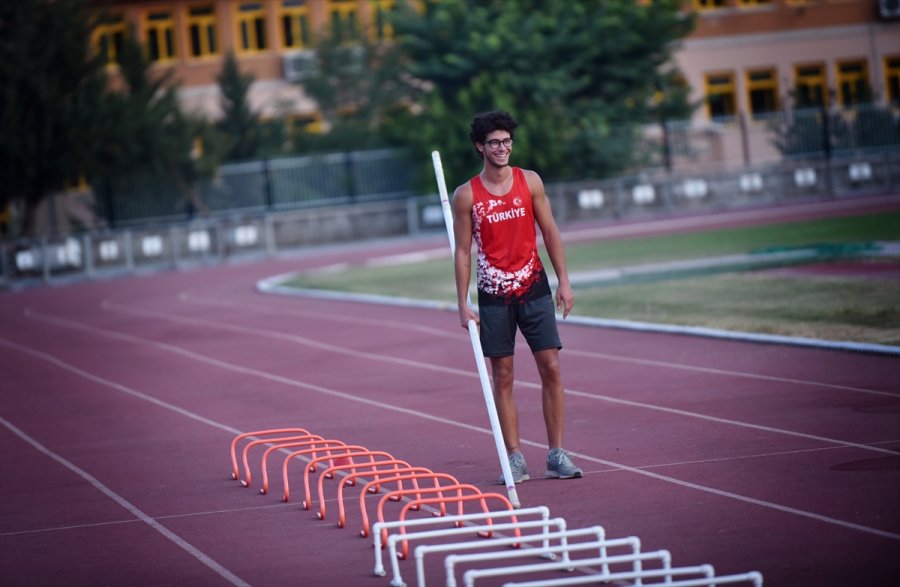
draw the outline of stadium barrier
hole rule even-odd
[[[382,194],[389,199],[348,202],[333,205],[279,210],[262,208],[227,210],[175,222],[154,222],[113,230],[96,230],[62,236],[0,241],[0,288],[17,288],[49,283],[97,279],[155,271],[219,264],[234,260],[266,258],[308,247],[437,232],[443,229],[443,217],[438,195],[400,197]],[[634,175],[604,180],[584,180],[547,184],[547,191],[558,222],[638,217],[685,210],[727,209],[821,198],[845,198],[881,194],[900,194],[900,152],[890,151],[854,156],[836,154],[830,159],[794,159],[775,163],[708,171],[667,173],[658,169]]]

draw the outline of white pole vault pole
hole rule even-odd
[[[484,396],[495,444],[510,502],[516,510],[521,507],[512,475],[491,385],[487,370],[481,345],[477,326],[474,320],[469,320],[467,325]],[[455,258],[455,242],[452,213],[439,151],[433,151],[432,156],[435,173],[440,196],[444,220],[448,234],[451,252],[451,256]],[[470,296],[467,288],[466,303],[470,306]]]

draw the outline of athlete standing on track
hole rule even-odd
[[[453,196],[455,251],[455,273],[461,325],[466,329],[469,320],[479,321],[479,316],[467,305],[473,238],[477,245],[477,284],[480,319],[480,338],[484,354],[491,362],[495,402],[514,481],[518,483],[529,479],[527,465],[520,448],[518,413],[513,395],[515,339],[517,328],[523,333],[534,356],[542,382],[542,403],[549,448],[545,476],[564,479],[582,477],[582,470],[573,464],[569,454],[562,447],[564,424],[564,390],[558,356],[561,347],[550,286],[537,249],[535,223],[540,227],[547,252],[558,279],[556,306],[566,317],[572,308],[574,299],[568,276],[563,246],[541,179],[537,173],[508,165],[517,123],[507,112],[495,111],[476,115],[471,124],[470,137],[483,164],[481,173],[456,189]]]

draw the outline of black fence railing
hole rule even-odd
[[[98,224],[113,228],[188,219],[209,214],[256,212],[266,210],[281,210],[371,201],[407,198],[413,194],[408,155],[404,150],[385,149],[379,150],[295,157],[227,164],[220,167],[214,178],[189,186],[179,184],[167,178],[147,177],[109,178],[96,191]]]

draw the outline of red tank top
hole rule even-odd
[[[550,293],[549,284],[537,248],[535,223],[531,192],[521,168],[513,167],[513,185],[508,193],[499,196],[489,193],[478,175],[470,180],[473,193],[472,217],[473,221],[473,237],[477,245],[477,274],[476,279],[480,305],[497,305],[523,302]]]

